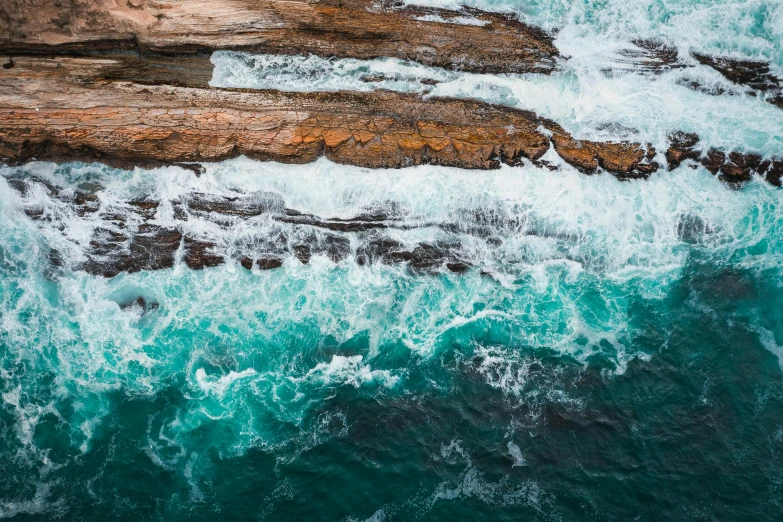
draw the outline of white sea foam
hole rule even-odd
[[[309,371],[306,377],[320,380],[326,384],[347,384],[356,387],[377,382],[387,387],[393,387],[400,379],[387,370],[372,370],[368,364],[362,364],[363,356],[359,355],[347,357],[336,355],[327,363],[319,363],[316,367]]]
[[[524,455],[518,445],[510,441],[507,446],[509,454],[512,457],[513,461],[512,467],[523,467],[527,465],[526,458],[525,460]]]
[[[255,376],[257,372],[251,368],[246,369],[240,372],[231,371],[227,374],[219,377],[217,379],[209,378],[203,368],[199,368],[196,372],[195,378],[199,386],[204,392],[212,394],[219,398],[223,398],[235,381],[248,377]]]

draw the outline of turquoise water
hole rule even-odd
[[[1,515],[27,519],[203,519],[444,520],[453,518],[563,520],[658,518],[778,520],[783,480],[783,320],[783,193],[759,180],[739,191],[728,190],[705,171],[685,168],[640,182],[523,167],[483,173],[425,166],[382,173],[321,162],[295,167],[240,159],[213,165],[199,178],[178,168],[126,172],[95,166],[40,164],[2,171],[0,246],[0,359]],[[249,272],[234,262],[197,272],[178,263],[173,269],[100,278],[73,270],[99,221],[92,213],[81,217],[41,191],[21,196],[6,181],[18,175],[34,176],[66,188],[97,183],[102,206],[145,193],[163,202],[181,199],[189,192],[262,191],[278,193],[290,208],[343,218],[377,200],[396,201],[418,227],[398,232],[401,241],[439,238],[443,230],[425,223],[458,219],[466,208],[491,209],[524,225],[497,229],[502,245],[487,245],[467,234],[460,235],[476,266],[464,274],[416,275],[402,266],[359,266],[350,258],[337,263],[318,255],[306,266],[290,257],[279,270]],[[259,227],[222,226],[191,216],[184,226],[224,242],[226,250]],[[141,295],[157,309],[122,308],[117,304]],[[49,217],[34,222],[21,211],[31,204],[42,206]],[[62,253],[61,267],[51,264],[50,248]],[[162,203],[157,222],[171,221]]]
[[[581,175],[549,152],[558,172],[527,166],[480,172],[427,166],[380,172],[322,161],[299,166],[257,162],[242,158],[209,165],[200,177],[176,167],[125,171],[94,165],[36,163],[0,171],[0,517],[18,520],[612,520],[781,520],[783,509],[783,192],[757,179],[739,190],[728,189],[701,167],[658,172],[646,181],[620,182],[608,175]],[[394,75],[382,88],[469,97],[535,110],[580,135],[607,139],[602,124],[619,123],[633,139],[653,142],[661,151],[672,130],[697,131],[706,145],[781,155],[783,111],[747,93],[713,97],[681,86],[682,69],[656,75],[603,73],[633,38],[662,37],[687,57],[692,50],[768,59],[779,76],[783,65],[783,4],[771,0],[545,1],[480,0],[470,6],[519,13],[524,19],[557,32],[556,44],[569,58],[553,76],[472,76],[388,59],[376,61],[301,59],[216,53],[214,85],[293,89],[375,89],[357,78],[368,72]],[[362,233],[347,232],[351,255],[337,262],[318,254],[306,266],[290,254],[279,269],[247,271],[235,256],[281,231],[267,216],[244,218],[176,214],[179,203],[203,193],[228,197],[273,194],[292,209],[324,218],[349,218],[375,208],[395,209],[401,223],[387,234],[404,245],[451,240],[471,266],[465,273],[418,273],[403,265],[357,264]],[[211,241],[227,263],[200,271],[189,270],[178,251],[174,268],[102,278],[80,271],[96,231],[107,226],[103,215],[143,196],[161,202],[151,222]],[[68,195],[91,186],[102,211],[84,214],[46,189],[47,182]],[[706,81],[723,82],[714,71],[695,65],[687,73]],[[23,195],[13,185],[21,179],[35,180]],[[435,78],[442,83],[425,89],[415,77]],[[119,306],[141,297],[157,306]],[[449,7],[439,0],[416,2]],[[489,216],[477,228],[475,215]]]

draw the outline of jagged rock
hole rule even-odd
[[[134,211],[144,219],[146,220],[153,219],[157,212],[160,202],[144,198],[140,198],[127,203],[132,206]]]
[[[701,155],[701,151],[696,149],[699,139],[698,135],[692,133],[676,132],[669,136],[669,147],[666,153],[666,157],[668,164],[668,170],[675,170],[684,161],[688,159],[698,161]]]
[[[386,237],[381,237],[372,239],[358,249],[356,259],[357,264],[362,265],[371,264],[377,262],[388,264],[398,263],[410,261],[413,257],[412,252],[406,249],[404,245],[400,242]]]
[[[88,256],[88,260],[82,268],[89,273],[106,277],[112,277],[123,272],[133,273],[143,270],[156,270],[170,268],[174,265],[175,254],[179,247],[182,240],[182,233],[176,229],[168,229],[156,225],[144,224],[139,227],[138,232],[129,239],[124,235],[110,230],[102,229],[96,230],[91,244],[91,251]]]
[[[764,160],[759,167],[759,173],[770,183],[775,186],[780,187],[783,183],[783,159],[776,159],[774,160]]]
[[[552,125],[552,143],[557,153],[568,163],[587,173],[592,173],[597,171],[599,167],[611,172],[620,179],[646,178],[658,169],[659,165],[653,161],[656,151],[650,145],[644,146],[637,143],[621,142],[617,143],[605,142],[596,142],[575,139],[556,125]]]
[[[700,160],[701,164],[711,173],[732,187],[738,188],[752,179],[753,174],[758,174],[773,185],[780,186],[783,175],[783,159],[774,158],[766,160],[757,154],[732,151],[727,154],[711,147]]]
[[[50,0],[0,1],[0,52],[16,55],[26,52],[93,52],[119,49],[201,55],[220,49],[246,50],[253,52],[364,58],[369,59],[388,56],[417,61],[426,65],[484,73],[552,72],[558,52],[552,37],[505,14],[483,12],[476,10],[457,12],[431,8],[386,6],[373,0],[233,0],[142,0],[134,3],[110,0],[75,0],[56,2]],[[166,83],[187,85],[193,75],[185,65],[171,69],[168,62],[147,63],[149,78],[167,77]],[[447,22],[468,13],[486,25],[459,25]],[[424,15],[433,15],[445,22],[421,19]],[[115,71],[120,80],[123,72]]]
[[[750,87],[756,90],[764,91],[778,88],[780,84],[780,80],[770,72],[770,68],[768,63],[760,61],[746,60],[741,60],[723,57],[713,57],[698,53],[693,53],[694,58],[702,64],[707,65],[715,69],[732,82]]]
[[[704,167],[714,175],[717,175],[721,168],[725,163],[726,156],[724,152],[711,148],[710,148],[702,159],[701,162]]]
[[[454,253],[461,246],[457,243],[445,242],[440,241],[433,244],[423,243],[418,244],[412,253],[412,257],[409,263],[410,269],[415,273],[429,273],[439,271],[442,267],[446,266],[450,271],[460,273],[466,271],[470,266],[457,258]]]
[[[308,264],[312,256],[312,251],[310,245],[301,243],[303,244],[297,244],[293,246],[293,251],[296,258],[303,264]]]
[[[350,254],[350,241],[347,237],[335,234],[325,233],[316,233],[307,231],[301,227],[298,228],[298,237],[293,243],[292,248],[295,256],[304,264],[308,264],[312,256],[321,254],[325,255],[331,260],[336,263],[346,259]]]
[[[729,80],[737,84],[747,86],[756,91],[769,93],[766,97],[766,101],[783,108],[783,81],[770,72],[770,67],[767,62],[751,60],[742,60],[724,57],[713,57],[694,52],[693,57],[702,64],[712,67]]]
[[[256,262],[258,267],[263,270],[269,270],[277,268],[282,267],[283,263],[282,259],[274,257],[260,257]]]
[[[677,48],[669,45],[662,41],[651,39],[637,39],[632,42],[637,48],[630,48],[622,49],[619,53],[622,58],[621,64],[631,66],[632,70],[638,72],[659,74],[672,69],[686,67],[686,64],[680,61]]]
[[[224,257],[214,252],[215,244],[210,242],[197,240],[186,236],[184,239],[184,254],[183,259],[188,267],[195,270],[199,270],[210,267],[219,266],[225,262]]]
[[[622,178],[646,177],[658,166],[651,160],[654,150],[636,143],[610,143],[576,140],[555,123],[530,112],[468,100],[437,98],[424,99],[417,95],[378,91],[374,92],[292,93],[230,89],[202,89],[98,80],[107,68],[120,66],[124,60],[106,56],[91,59],[25,57],[18,60],[11,77],[0,83],[0,157],[11,163],[21,163],[34,158],[58,161],[74,160],[99,161],[128,168],[139,164],[221,160],[243,154],[257,159],[296,163],[310,162],[324,154],[335,162],[375,168],[393,168],[422,164],[484,169],[498,168],[502,162],[515,166],[524,158],[538,161],[554,142],[555,148],[568,162],[588,172],[603,168]],[[233,205],[210,200],[215,212],[237,212]],[[32,81],[38,87],[29,90]]]

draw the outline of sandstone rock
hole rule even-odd
[[[526,159],[539,160],[552,143],[566,161],[590,173],[601,167],[622,179],[646,177],[657,168],[652,148],[634,143],[609,143],[575,140],[557,124],[529,112],[475,101],[440,98],[424,99],[416,95],[387,92],[294,93],[150,85],[106,79],[106,71],[122,66],[125,59],[103,58],[19,58],[15,67],[0,82],[0,156],[10,163],[22,163],[33,159],[98,161],[129,168],[137,165],[221,160],[242,154],[259,159],[303,164],[324,155],[336,162],[374,168],[394,168],[424,164],[480,169],[498,168],[502,162],[515,165]],[[210,201],[203,210],[232,214],[230,202]]]
[[[26,52],[90,52],[122,49],[184,54],[205,54],[222,48],[267,53],[351,57],[368,59],[387,56],[418,61],[426,65],[477,72],[494,73],[548,72],[553,70],[558,52],[549,35],[503,14],[474,10],[458,12],[430,8],[393,6],[369,0],[141,0],[133,3],[114,0],[73,0],[58,2],[47,0],[14,0],[0,3],[0,52],[15,55]],[[481,25],[459,25],[457,17],[467,15],[477,19]],[[190,76],[184,73],[180,78],[186,82]],[[169,72],[150,70],[152,75]]]

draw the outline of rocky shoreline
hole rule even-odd
[[[99,161],[118,167],[186,162],[217,161],[241,155],[287,163],[308,163],[323,155],[336,162],[372,168],[395,168],[423,164],[484,169],[539,160],[552,146],[565,161],[585,171],[607,170],[622,178],[646,177],[657,169],[654,149],[640,143],[578,141],[557,124],[530,112],[468,100],[438,98],[382,91],[299,93],[170,85],[168,79],[173,73],[164,59],[148,62],[141,56],[116,58],[106,55],[99,57],[19,57],[0,79],[0,156],[9,164],[20,164],[34,159],[58,161]],[[198,85],[199,72],[188,80],[189,85]]]
[[[416,61],[423,64],[457,70],[486,73],[552,72],[559,54],[551,36],[508,15],[464,8],[460,11],[406,6],[393,1],[353,0],[129,0],[125,2],[110,0],[74,0],[58,2],[47,0],[18,0],[0,4],[0,53],[13,55],[34,53],[53,54],[91,54],[97,51],[150,51],[173,55],[205,55],[217,50],[241,50],[260,53],[366,58],[394,57]]]
[[[556,169],[542,158],[552,149],[567,163],[586,173],[606,171],[621,179],[646,178],[666,163],[670,170],[684,161],[702,165],[731,186],[739,186],[757,174],[778,187],[783,177],[783,160],[734,151],[702,150],[695,134],[673,133],[668,151],[657,151],[649,144],[625,141],[600,142],[576,139],[555,122],[526,111],[472,100],[430,97],[377,90],[370,92],[289,92],[209,87],[212,71],[208,53],[218,48],[364,58],[391,56],[415,60],[425,64],[476,72],[552,72],[558,55],[552,37],[509,16],[470,9],[451,11],[363,0],[175,2],[171,0],[133,0],[123,4],[107,0],[60,2],[29,0],[0,5],[0,63],[0,162],[16,165],[35,160],[100,162],[122,168],[183,164],[199,173],[198,163],[224,160],[238,156],[289,163],[308,163],[322,156],[339,163],[371,168],[396,168],[425,164],[487,170],[527,162]],[[765,64],[697,55],[695,59],[774,102],[781,84]],[[639,50],[626,53],[625,60],[636,69],[657,74],[666,69],[684,67],[676,49],[655,41],[636,41]]]

